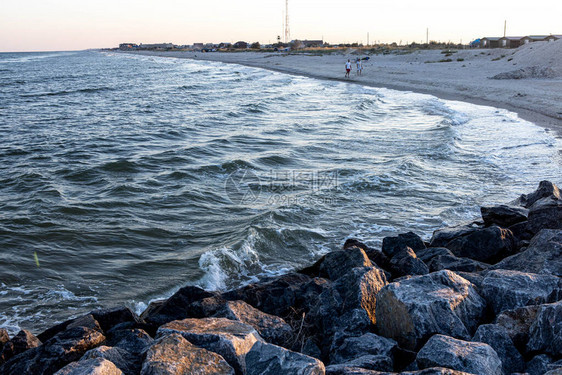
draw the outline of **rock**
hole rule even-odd
[[[94,359],[89,359],[71,363],[66,366],[60,370],[54,375],[120,375],[124,374],[110,361],[102,358],[92,358]]]
[[[480,295],[486,299],[496,315],[505,310],[509,310],[530,305],[535,305],[557,301],[562,298],[562,280],[555,276],[535,274],[509,270],[492,270],[485,275],[480,292]]]
[[[353,268],[358,267],[370,267],[373,265],[364,251],[357,247],[352,247],[345,250],[340,250],[331,252],[325,255],[323,262],[319,265],[320,276],[327,278],[333,281],[344,275]]]
[[[485,343],[491,346],[497,354],[501,361],[504,373],[509,374],[516,372],[523,372],[525,368],[525,363],[523,358],[513,343],[510,337],[504,328],[495,324],[486,324],[478,327],[476,332],[472,339],[472,341]]]
[[[530,336],[529,341],[527,344],[527,350],[530,352],[537,352],[549,354],[556,357],[560,357],[562,354],[562,300],[555,303],[542,305],[541,304],[536,318],[530,328]]]
[[[242,374],[247,370],[245,360],[246,355],[255,343],[263,340],[254,328],[246,324],[222,318],[205,318],[203,319],[187,319],[169,322],[158,329],[157,333],[158,337],[175,333],[182,335],[188,341],[193,344],[216,353],[220,355],[233,367],[237,374]]]
[[[126,350],[134,354],[142,353],[153,341],[152,337],[144,330],[136,328],[121,328],[119,325],[108,331],[108,337],[107,344],[110,346],[121,348]]]
[[[45,342],[59,333],[66,329],[78,326],[82,326],[99,331],[102,331],[101,327],[95,319],[92,314],[87,314],[77,318],[71,319],[51,327],[43,332],[37,336],[41,342]]]
[[[10,339],[9,335],[6,329],[0,329],[0,353],[2,349],[4,344],[8,342]]]
[[[247,354],[245,359],[246,363],[247,375],[325,375],[325,368],[323,363],[317,359],[268,343],[257,341]]]
[[[416,359],[417,364],[420,368],[439,367],[444,367],[459,371],[464,371],[469,373],[487,375],[502,375],[502,363],[495,351],[489,345],[482,343],[465,341],[438,334],[439,335],[432,336],[419,352]]]
[[[178,334],[170,334],[159,338],[147,349],[144,361],[142,365],[141,375],[162,375],[175,374],[196,375],[215,374],[234,375],[234,369],[227,363],[223,357],[218,354],[212,352],[195,346]]]
[[[524,221],[526,222],[522,222],[509,226],[508,228],[513,234],[515,238],[519,241],[518,245],[519,249],[522,246],[527,246],[529,241],[531,240],[534,234],[530,230],[528,225],[528,221]]]
[[[405,349],[418,349],[428,337],[436,333],[446,334],[455,337],[469,339],[476,328],[483,315],[486,304],[476,291],[472,283],[452,272],[446,270],[432,273],[428,275],[416,276],[404,281],[392,283],[386,286],[377,294],[376,319],[384,323],[377,326],[380,334],[395,340]]]
[[[85,352],[102,344],[106,337],[100,331],[85,327],[74,327],[60,332],[40,346],[28,350],[12,358],[0,367],[0,373],[8,375],[35,374],[51,374],[57,371],[69,363],[76,361],[82,357]]]
[[[264,280],[223,294],[223,297],[228,300],[242,300],[256,308],[269,314],[275,315],[284,318],[292,314],[292,309],[300,310],[304,306],[309,305],[324,289],[326,281],[314,281],[310,277],[303,274],[295,273],[291,273],[282,276]]]
[[[391,258],[398,252],[406,247],[410,248],[415,252],[424,249],[426,247],[423,241],[419,236],[412,232],[409,232],[404,234],[400,234],[395,237],[387,237],[383,238],[382,248],[382,252],[386,255]]]
[[[488,264],[481,262],[468,258],[460,258],[455,256],[451,254],[452,255],[438,255],[432,258],[428,263],[429,270],[433,272],[446,269],[453,271],[468,272],[476,272],[484,270],[490,266]]]
[[[393,354],[397,347],[396,341],[371,333],[366,333],[358,337],[349,337],[344,339],[341,343],[333,345],[330,356],[330,364],[341,364],[346,363],[367,355],[378,356],[383,356],[390,359],[391,368],[388,370],[392,370]],[[362,366],[354,366],[357,367],[364,367]]]
[[[269,342],[282,346],[286,345],[293,333],[291,328],[283,319],[273,315],[265,313],[242,301],[227,301],[221,310],[214,314],[214,317],[221,317],[242,322],[251,326],[259,333],[262,338]]]
[[[525,353],[527,343],[529,339],[529,335],[530,327],[535,320],[540,306],[527,306],[511,310],[503,311],[496,319],[496,324],[502,327],[511,339],[516,347],[520,352]]]
[[[427,266],[422,260],[418,259],[414,251],[409,247],[405,247],[395,253],[390,262],[392,274],[396,277],[399,277],[407,275],[424,275],[429,273],[429,270]]]
[[[543,355],[538,355],[533,358],[527,363],[527,367],[526,372],[530,375],[545,375],[550,369],[551,371],[551,366],[553,362],[552,358],[548,355],[542,354]]]
[[[431,367],[433,368],[429,368],[417,371],[409,372],[402,372],[401,375],[473,375],[463,371],[458,371],[446,368],[438,367]]]
[[[464,257],[488,263],[494,263],[512,254],[516,251],[516,241],[511,231],[496,226],[492,226],[487,228],[479,229],[465,236],[459,237],[446,244],[446,247],[450,249],[456,257]]]
[[[29,331],[25,330],[21,330],[10,340],[5,343],[0,354],[0,363],[4,362],[17,355],[29,349],[37,347],[42,344],[40,340],[36,337]]]
[[[100,358],[106,359],[111,362],[122,371],[124,375],[137,375],[140,371],[141,360],[140,360],[139,356],[135,355],[124,349],[117,347],[111,347],[103,345],[90,350],[85,353],[81,360]]]
[[[448,249],[444,247],[430,247],[423,249],[416,252],[416,256],[420,259],[425,263],[428,264],[431,260],[432,259],[437,256],[454,256],[452,252]]]
[[[514,202],[514,204],[518,204],[526,208],[531,207],[534,203],[540,199],[547,197],[552,197],[556,199],[562,199],[559,189],[556,185],[549,181],[541,181],[537,190],[530,194],[526,195],[522,195],[519,199]]]
[[[491,268],[498,269],[506,269],[539,274],[548,274],[562,277],[562,230],[543,229],[536,235],[532,239],[527,249],[515,255],[508,257]]]
[[[159,326],[171,321],[180,319],[198,317],[203,317],[201,316],[194,316],[200,308],[196,309],[193,305],[205,299],[209,302],[215,302],[215,299],[218,298],[218,293],[212,293],[195,286],[187,286],[182,288],[168,299],[152,307],[149,306],[150,312],[151,313],[143,314],[143,317],[146,322],[155,326]]]
[[[381,372],[388,373],[393,371],[393,367],[391,358],[380,355],[365,355],[354,360],[340,364],[330,365],[327,369],[327,373],[339,373],[343,374],[356,373],[355,371],[364,370],[372,371],[377,374],[381,374]]]
[[[331,365],[326,367],[326,375],[393,375],[396,373],[381,372],[352,366],[344,365]]]
[[[560,198],[556,199],[549,197],[547,198],[543,198],[535,202],[529,209],[529,216],[527,228],[532,233],[537,233],[542,229],[562,229],[562,201]]]
[[[433,235],[430,241],[430,247],[446,247],[447,244],[457,238],[466,236],[478,230],[483,227],[477,222],[473,222],[471,223],[465,224],[449,227],[444,228],[434,231]]]
[[[99,324],[101,328],[104,332],[119,324],[129,322],[138,323],[142,321],[140,319],[130,308],[122,306],[122,307],[111,308],[94,310],[90,313],[93,317]]]
[[[527,220],[528,210],[524,208],[514,206],[502,205],[497,206],[487,207],[481,207],[481,212],[484,223],[487,227],[495,224],[500,227],[507,227]]]
[[[364,250],[370,260],[378,266],[384,270],[389,269],[389,258],[381,251],[370,247],[359,241],[355,239],[348,239],[345,243],[343,249],[347,249],[351,247],[358,247]]]

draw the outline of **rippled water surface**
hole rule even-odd
[[[7,327],[12,333],[21,327],[37,332],[56,322],[98,307],[125,303],[140,311],[151,299],[166,296],[185,284],[197,284],[210,289],[228,289],[266,275],[308,264],[324,252],[338,248],[351,235],[378,247],[382,237],[411,229],[427,238],[435,228],[478,216],[478,205],[510,201],[523,192],[532,191],[541,179],[558,180],[561,173],[560,142],[548,132],[504,110],[441,100],[430,96],[335,82],[327,82],[240,66],[206,62],[93,52],[0,54],[0,327]]]

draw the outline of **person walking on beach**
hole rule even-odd
[[[363,67],[362,66],[362,62],[361,58],[358,58],[356,62],[357,68],[357,75],[360,76],[362,75],[362,71]]]
[[[349,59],[348,60],[346,64],[346,73],[345,77],[348,78],[350,77],[351,65],[351,63]]]

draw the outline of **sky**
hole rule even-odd
[[[121,42],[144,43],[170,42],[178,44],[233,42],[241,40],[249,42],[274,43],[279,34],[283,39],[283,27],[285,0],[157,0],[0,0],[0,51],[54,51],[109,47],[115,47]],[[466,43],[480,36],[503,36],[504,19],[507,21],[507,34],[513,36],[562,34],[562,0],[546,0],[535,3],[509,0],[475,0],[471,1],[437,0],[322,0],[289,0],[289,8],[291,39],[323,39],[330,43],[367,43],[367,33],[371,42],[425,42],[427,28],[430,40],[460,42]]]

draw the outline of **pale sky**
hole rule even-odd
[[[278,34],[282,36],[285,0],[240,0],[236,1],[214,0],[100,0],[94,1],[72,0],[0,0],[0,51],[36,51],[73,50],[117,46],[120,42],[147,43],[171,42],[177,44],[192,44],[198,42],[234,42],[241,40],[251,42],[274,43]],[[507,19],[507,35],[518,36],[544,34],[562,34],[562,0],[530,2],[507,0],[476,0],[470,1],[438,0],[392,0],[380,1],[358,0],[289,0],[291,39],[321,39],[333,43],[366,43],[369,32],[371,42],[401,42],[424,41],[427,27],[430,40],[465,42],[484,36],[503,36],[503,21]]]

